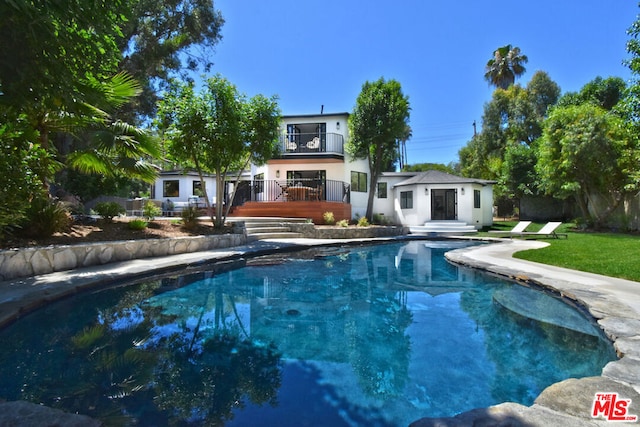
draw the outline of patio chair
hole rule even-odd
[[[531,221],[520,221],[510,230],[489,230],[490,233],[498,233],[506,235],[508,235],[512,233],[520,233],[525,232],[526,228],[531,224]]]
[[[563,222],[549,222],[542,228],[536,232],[527,232],[513,233],[510,235],[515,237],[536,238],[557,238],[561,237],[568,238],[568,235],[565,233],[556,233],[555,231]]]
[[[296,143],[292,141],[287,141],[286,146],[286,150],[289,151],[294,151],[298,148]]]
[[[318,149],[320,145],[320,141],[319,137],[315,137],[305,145],[308,147],[306,148],[312,150],[316,150]]]

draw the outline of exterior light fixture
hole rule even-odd
[[[336,129],[338,129],[339,131],[340,127],[340,123],[339,120],[336,124]]]
[[[465,189],[463,186],[461,189],[461,194],[464,195],[465,193]]]
[[[279,178],[280,176],[280,170],[276,170],[276,178]]]
[[[428,195],[429,194],[429,190],[428,187],[425,187],[425,195]]]

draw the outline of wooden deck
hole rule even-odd
[[[289,201],[285,202],[246,202],[241,206],[234,207],[230,217],[277,217],[300,218],[310,218],[316,224],[324,224],[323,215],[326,212],[333,212],[336,221],[343,219],[351,220],[351,204],[345,203],[321,201]]]

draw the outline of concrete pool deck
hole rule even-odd
[[[591,414],[596,393],[617,393],[620,399],[632,399],[624,415],[640,415],[640,283],[518,260],[511,257],[514,252],[546,246],[544,241],[515,240],[454,250],[447,253],[447,258],[453,263],[484,270],[496,275],[549,289],[574,301],[589,311],[612,342],[621,359],[606,364],[601,376],[578,379],[569,379],[553,385],[544,390],[531,407],[507,402],[487,408],[479,408],[451,418],[424,418],[413,423],[411,427],[480,425],[485,426],[603,426],[612,424],[603,417],[593,418]],[[105,286],[117,280],[143,278],[181,268],[197,268],[210,263],[241,261],[248,257],[322,246],[361,243],[375,241],[398,241],[404,238],[381,238],[377,239],[278,239],[257,241],[243,246],[155,258],[140,259],[4,282],[0,282],[0,327],[47,303],[89,288]],[[52,425],[37,423],[34,418],[25,418],[25,406],[18,402],[0,402],[0,425]],[[74,414],[68,414],[70,418],[63,425],[72,425]],[[613,425],[632,425],[637,423],[617,422]],[[48,420],[46,414],[40,419]],[[80,419],[78,425],[84,425]]]

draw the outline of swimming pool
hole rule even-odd
[[[509,400],[529,405],[546,386],[566,378],[599,375],[604,364],[616,358],[612,348],[595,327],[578,312],[547,295],[445,262],[444,252],[464,243],[414,241],[352,248],[324,248],[292,254],[248,260],[248,267],[215,274],[207,271],[170,277],[78,296],[44,308],[0,332],[0,399],[23,399],[93,416],[117,425],[135,421],[140,425],[277,425],[388,426],[403,425],[425,416],[447,416]]]

